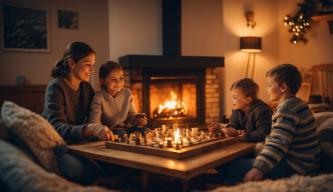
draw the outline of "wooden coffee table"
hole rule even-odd
[[[155,173],[178,178],[184,181],[183,189],[186,190],[187,186],[187,181],[192,178],[206,172],[210,169],[220,166],[241,156],[245,155],[254,151],[255,143],[249,143],[237,141],[236,142],[228,146],[195,156],[184,159],[174,159],[138,153],[106,148],[105,146],[105,142],[96,142],[73,145],[69,145],[69,149],[70,153],[105,162],[112,164],[138,169],[143,171],[143,187],[146,188],[148,180],[148,173]]]

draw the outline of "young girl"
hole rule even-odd
[[[215,122],[211,123],[207,128],[211,131],[215,131],[221,129],[228,136],[239,136],[238,131],[242,133],[240,138],[247,141],[258,142],[263,141],[270,130],[272,121],[271,120],[272,115],[272,111],[269,106],[262,101],[257,98],[258,90],[258,85],[251,79],[246,78],[235,82],[231,87],[232,103],[233,111],[230,119],[230,123],[227,125],[227,128],[222,128],[219,123]]]
[[[89,122],[102,124],[106,126],[113,131],[114,134],[122,135],[127,132],[128,133],[135,131],[139,131],[144,134],[144,128],[147,123],[147,117],[142,114],[138,114],[135,109],[133,103],[133,98],[130,89],[124,87],[124,72],[122,67],[116,62],[111,61],[106,63],[101,66],[99,71],[99,75],[101,86],[101,91],[96,93],[92,101]]]

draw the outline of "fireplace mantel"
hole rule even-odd
[[[126,55],[119,58],[119,63],[125,68],[185,68],[189,67],[194,68],[207,68],[220,67],[224,67],[224,57],[220,57],[198,56],[171,56],[163,55],[165,56],[151,55]]]

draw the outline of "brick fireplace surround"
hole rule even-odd
[[[124,66],[125,70],[125,80],[126,84],[125,86],[131,89],[135,106],[138,112],[143,112],[149,115],[150,111],[147,107],[148,106],[146,102],[149,102],[149,95],[147,95],[147,82],[145,77],[149,71],[158,69],[160,71],[168,71],[172,70],[181,71],[185,71],[185,73],[189,73],[189,71],[201,71],[203,83],[197,85],[203,87],[198,87],[198,89],[203,92],[196,96],[199,97],[197,111],[198,117],[194,124],[207,124],[213,121],[219,121],[222,115],[220,109],[221,103],[220,98],[220,87],[219,78],[220,70],[224,65],[224,61],[223,57],[209,57],[208,63],[204,61],[202,65],[193,66],[190,68],[186,67],[186,62],[182,64],[175,64],[174,70],[170,64],[167,65],[149,65],[149,61],[145,64],[140,65],[140,61],[137,65],[131,65],[129,61],[134,56],[125,56],[120,59],[120,63]]]

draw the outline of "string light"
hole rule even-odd
[[[300,13],[294,16],[286,15],[284,18],[284,24],[288,29],[289,32],[292,33],[292,36],[289,41],[295,44],[299,42],[303,42],[306,43],[307,41],[307,39],[305,37],[306,32],[311,28],[311,25],[310,25],[312,22],[311,17],[305,17],[303,13]]]
[[[305,0],[301,3],[298,3],[299,10],[297,11],[295,15],[291,16],[292,15],[286,15],[283,20],[284,22],[284,27],[285,25],[288,29],[288,30],[292,35],[291,39],[290,37],[290,42],[295,44],[299,42],[303,42],[306,43],[307,41],[305,34],[311,29],[312,21],[311,17],[320,14],[325,13],[325,11],[332,11],[333,5],[333,0]]]

